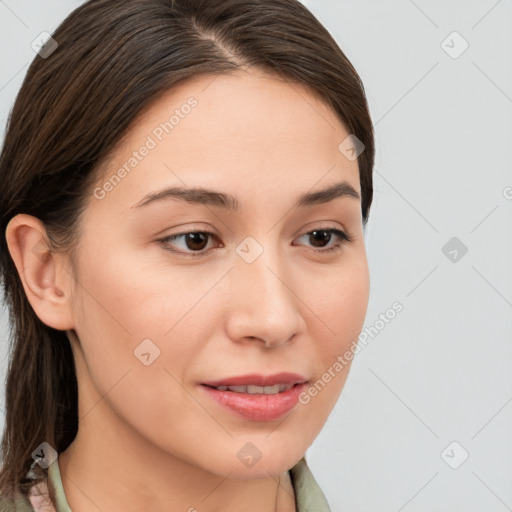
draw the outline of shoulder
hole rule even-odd
[[[47,482],[43,482],[32,486],[27,496],[19,492],[14,498],[14,501],[8,499],[7,497],[0,494],[0,512],[55,512],[55,509],[48,497]]]
[[[9,499],[5,496],[0,494],[0,512],[34,512],[34,509],[31,504],[29,498],[24,495],[20,493],[15,496],[13,501]]]

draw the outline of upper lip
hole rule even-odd
[[[252,385],[264,387],[279,384],[296,384],[303,383],[307,381],[302,375],[286,372],[266,376],[258,374],[253,374],[240,376],[230,377],[215,381],[203,382],[202,384],[213,387],[226,386],[245,386]]]

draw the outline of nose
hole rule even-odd
[[[305,323],[300,311],[301,300],[294,292],[294,277],[278,256],[271,256],[270,251],[266,250],[251,264],[236,256],[235,268],[230,272],[229,297],[226,307],[226,331],[231,340],[238,342],[252,342],[256,339],[270,349],[295,341],[297,335],[303,331]]]

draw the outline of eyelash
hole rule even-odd
[[[302,234],[299,238],[311,234],[316,231],[325,231],[333,234],[338,238],[338,242],[333,246],[327,249],[321,249],[314,251],[323,254],[341,250],[343,245],[352,242],[353,240],[352,236],[341,230],[334,228],[324,228],[320,227]],[[193,251],[189,252],[181,251],[169,248],[169,241],[190,234],[202,234],[217,238],[215,234],[207,231],[190,231],[188,232],[180,233],[156,240],[163,245],[165,250],[189,257],[200,257],[205,255],[207,251]]]

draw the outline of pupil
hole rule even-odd
[[[204,233],[189,233],[187,236],[186,240],[187,248],[190,249],[199,249],[197,250],[203,249],[206,245],[205,241],[207,241],[207,238]],[[194,244],[199,244],[199,248],[197,245]]]
[[[320,231],[313,231],[312,233],[312,237],[313,235],[315,242],[312,244],[315,246],[321,247],[324,245],[321,241],[328,242],[330,238],[330,233],[324,230]],[[320,241],[320,244],[316,244],[317,241]],[[325,236],[318,236],[318,234],[321,234]]]

